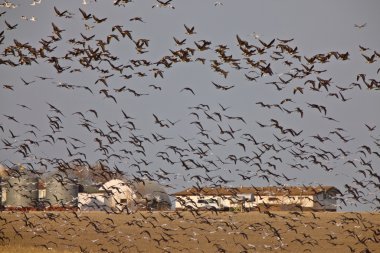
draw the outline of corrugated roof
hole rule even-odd
[[[292,196],[313,195],[317,194],[321,192],[325,192],[333,190],[338,190],[332,186],[319,186],[315,187],[309,186],[285,186],[283,187],[247,187],[225,188],[213,188],[205,187],[200,189],[196,188],[190,188],[173,194],[176,196],[204,195],[220,196],[225,195],[250,194],[253,194],[259,196]]]

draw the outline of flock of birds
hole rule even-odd
[[[289,214],[277,214],[273,213],[257,216],[261,220],[251,220],[237,219],[232,215],[225,213],[218,216],[211,216],[204,213],[193,214],[177,211],[173,212],[137,213],[126,217],[122,215],[112,216],[102,216],[98,214],[72,212],[54,213],[17,213],[13,216],[0,216],[0,221],[3,226],[0,231],[1,241],[5,244],[12,241],[33,240],[35,246],[48,252],[57,248],[65,251],[86,252],[230,252],[263,252],[280,251],[303,252],[316,252],[328,245],[332,248],[336,248],[338,252],[375,252],[379,241],[379,230],[378,225],[371,216],[365,216],[359,213],[343,213],[320,222],[323,216],[316,213],[303,213],[294,211]],[[338,236],[345,233],[344,238]]]
[[[306,173],[345,178],[337,198],[340,207],[365,206],[375,211],[379,210],[380,173],[377,169],[380,157],[380,137],[376,123],[362,122],[360,132],[368,132],[369,140],[364,142],[348,133],[332,105],[342,108],[353,101],[358,94],[377,94],[380,89],[378,61],[380,52],[359,44],[355,52],[333,51],[304,56],[293,38],[286,39],[276,38],[266,40],[257,35],[251,37],[235,34],[234,41],[221,44],[202,38],[202,28],[181,23],[183,33],[173,35],[171,48],[159,56],[146,57],[151,54],[150,47],[157,41],[141,36],[139,25],[149,25],[142,16],[131,17],[123,24],[116,24],[112,18],[103,16],[102,11],[89,8],[99,3],[84,0],[81,6],[67,9],[52,5],[53,20],[49,22],[49,30],[41,32],[41,37],[34,41],[27,41],[18,33],[27,22],[38,22],[45,17],[21,15],[17,23],[13,17],[20,5],[6,1],[0,5],[0,22],[5,25],[0,34],[0,67],[3,76],[12,75],[9,82],[1,81],[1,97],[12,97],[10,104],[2,102],[0,122],[2,164],[10,168],[20,163],[30,171],[40,176],[55,168],[69,176],[78,172],[78,168],[86,168],[94,179],[105,180],[126,176],[131,180],[150,179],[180,191],[180,187],[222,187],[235,184],[284,186],[299,184],[299,177]],[[348,62],[356,55],[374,71],[353,74],[348,83],[337,80],[328,68]],[[186,67],[200,69],[213,78],[200,85],[172,84],[164,82],[177,72]],[[260,113],[256,118],[235,106],[244,92],[259,93],[245,106]],[[58,94],[57,101],[64,97],[64,103],[54,102],[48,97],[38,97],[38,101],[28,100],[23,90],[49,95]],[[164,1],[156,0],[151,9],[177,10],[172,0]],[[114,8],[127,7],[136,3],[128,0],[117,0],[112,3]],[[308,120],[318,123],[317,133],[303,127]],[[72,106],[69,101],[76,95],[83,99],[82,104]],[[31,9],[46,4],[40,0],[31,2]],[[354,24],[354,29],[366,29],[365,24]],[[215,2],[213,7],[226,8],[222,2]],[[169,110],[180,110],[172,119]],[[169,104],[170,108],[159,110],[162,104]],[[38,74],[31,74],[37,68]],[[289,223],[289,229],[296,229]],[[37,121],[29,116],[34,115]]]

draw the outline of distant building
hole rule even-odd
[[[101,211],[117,212],[121,212],[125,211],[127,212],[132,211],[134,204],[135,193],[123,180],[113,179],[97,187],[91,186],[82,187],[81,191],[78,195],[78,205],[79,209],[83,210],[92,211],[96,210]]]
[[[132,211],[130,210],[134,204],[133,200],[136,198],[134,191],[128,186],[126,182],[116,179],[112,179],[101,186],[98,190],[104,190],[105,195],[105,205],[109,207],[114,211],[118,212],[127,211]]]
[[[38,203],[38,187],[39,179],[34,175],[22,167],[14,166],[8,170],[9,175],[5,180],[3,177],[2,189],[2,199],[4,199],[4,207],[10,210],[21,209],[33,209],[37,207]]]
[[[141,180],[143,181],[133,183],[132,185],[136,195],[135,201],[137,209],[142,210],[151,210],[149,211],[158,210],[162,211],[167,210],[171,210],[171,200],[164,187],[157,182],[148,180]]]
[[[203,189],[192,188],[179,192],[175,193],[176,200],[175,209],[201,209],[205,206],[203,200],[208,200],[216,202],[219,210],[243,209],[250,210],[254,209],[281,210],[302,210],[325,211],[336,211],[337,205],[336,195],[341,192],[337,188],[330,186],[307,187],[290,186],[288,187],[255,187],[221,188],[201,188]]]
[[[191,188],[174,194],[175,198],[175,207],[177,210],[186,209],[216,209],[220,210],[243,209],[256,209],[255,198],[253,193],[252,188],[244,187],[239,188],[203,188],[200,190],[196,188]],[[209,203],[207,205],[205,201]]]
[[[79,189],[78,198],[78,207],[80,210],[87,211],[99,211],[103,210],[106,206],[105,205],[105,197],[104,190],[99,190],[101,186],[101,184],[97,185],[93,184],[95,185],[80,185]]]

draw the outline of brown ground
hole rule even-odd
[[[39,212],[19,213],[1,212],[0,218],[0,252],[16,253],[21,252],[35,253],[40,252],[83,252],[204,252],[315,252],[380,252],[380,213],[339,213],[283,212],[261,213],[257,212],[241,213],[224,212],[220,213],[202,212],[195,214],[188,212],[141,212],[130,215],[124,214],[109,214],[98,212]]]

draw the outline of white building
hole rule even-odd
[[[290,187],[259,187],[255,189],[255,201],[258,206],[262,206],[267,207],[268,205],[273,207],[277,207],[278,210],[299,209],[305,210],[326,211],[336,211],[337,203],[336,195],[340,192],[338,189],[332,186],[304,187],[292,186]]]
[[[195,188],[191,188],[174,194],[176,199],[175,203],[175,207],[177,210],[186,209],[196,209],[203,208],[204,199],[208,202],[217,204],[219,210],[242,209],[242,207],[248,209],[252,209],[256,208],[255,200],[254,195],[252,191],[246,187],[239,188],[203,188],[201,191]]]
[[[340,191],[333,186],[302,187],[292,186],[290,187],[249,187],[227,188],[203,188],[200,190],[195,188],[191,188],[174,194],[176,197],[175,209],[199,208],[196,206],[200,199],[216,201],[221,209],[233,209],[240,208],[250,209],[262,208],[276,210],[293,210],[336,211],[337,201],[336,196]]]
[[[136,197],[134,192],[123,180],[114,179],[107,182],[100,187],[99,190],[104,190],[104,202],[106,206],[110,207],[113,211],[120,212],[124,210],[131,211],[130,209],[134,207],[134,203],[133,201]]]
[[[114,179],[105,183],[98,188],[93,188],[89,191],[82,192],[78,194],[78,208],[82,210],[92,210],[115,212],[121,212],[125,211],[129,212],[134,210],[134,200],[136,197],[134,192],[123,180]]]
[[[104,192],[93,192],[91,193],[79,193],[78,196],[78,207],[80,210],[87,211],[100,211],[105,209],[106,208],[105,201]]]

